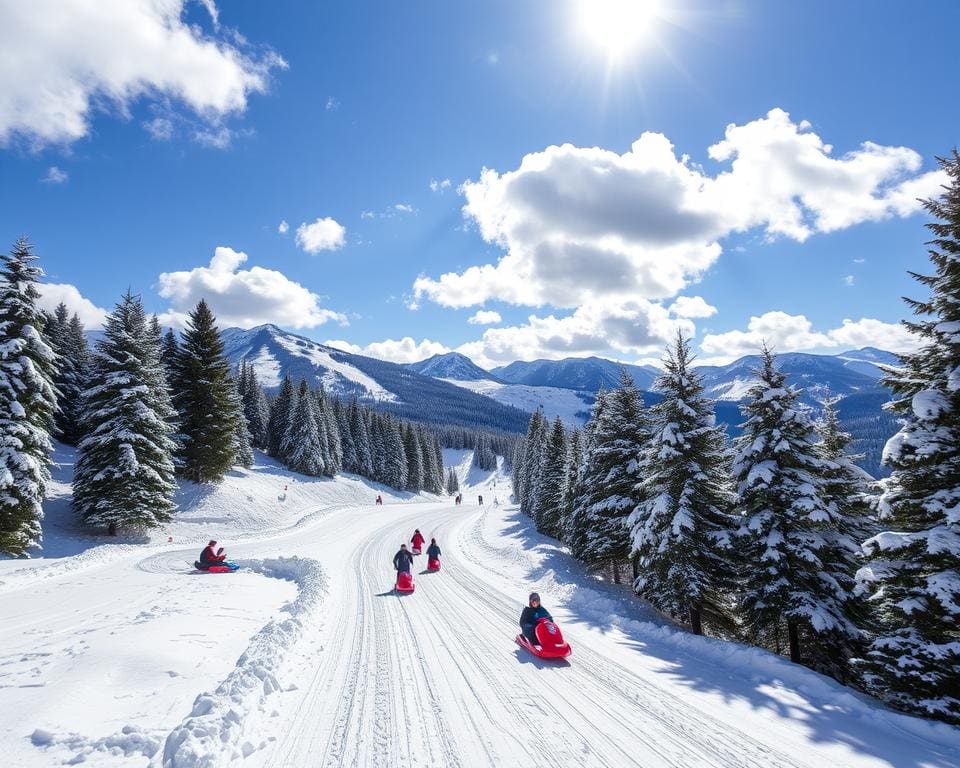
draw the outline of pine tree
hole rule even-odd
[[[566,543],[570,544],[570,534],[572,530],[576,502],[582,491],[583,444],[581,431],[575,428],[571,433],[568,441],[564,467],[561,497],[560,539]]]
[[[356,465],[353,471],[362,476],[370,478],[374,478],[373,453],[373,447],[367,423],[363,413],[356,401],[352,400],[350,407],[350,431],[356,455]]]
[[[642,479],[637,493],[641,500],[628,520],[632,530],[632,544],[641,570],[634,586],[638,594],[664,613],[681,620],[688,620],[694,633],[702,634],[701,618],[711,626],[733,634],[734,555],[731,544],[736,521],[731,514],[733,495],[730,480],[730,459],[723,427],[715,425],[714,403],[705,396],[702,378],[690,368],[690,342],[680,334],[664,360],[664,373],[657,379],[656,388],[664,397],[653,409],[653,432],[641,451]]]
[[[367,416],[369,420],[368,431],[369,435],[370,455],[373,468],[370,477],[378,482],[387,484],[387,439],[385,433],[384,419],[370,412]]]
[[[281,446],[281,452],[287,465],[291,470],[312,476],[321,476],[325,470],[321,440],[321,431],[318,426],[317,417],[317,404],[305,380],[301,380],[295,404],[284,440]]]
[[[246,468],[252,467],[254,463],[254,455],[248,426],[245,418],[237,418],[233,445],[236,464]],[[230,381],[231,398],[237,413],[242,413],[243,409],[242,399],[237,385],[239,380],[231,376]]]
[[[942,196],[923,204],[935,220],[926,225],[933,234],[929,254],[936,274],[910,274],[932,292],[928,300],[906,300],[918,319],[904,324],[924,344],[915,352],[900,356],[901,369],[890,370],[885,383],[894,391],[893,411],[903,419],[903,426],[884,448],[884,463],[892,468],[879,501],[879,522],[885,530],[864,543],[870,558],[862,578],[872,593],[870,603],[879,630],[866,655],[863,675],[869,689],[896,707],[960,724],[960,575],[960,353],[960,156],[955,149],[950,157],[938,160],[949,181]]]
[[[345,471],[353,473],[357,472],[358,460],[353,438],[350,427],[350,417],[349,410],[338,397],[334,402],[334,411],[336,416],[337,430],[339,434],[342,453],[342,467]]]
[[[524,483],[524,458],[526,454],[526,439],[522,437],[515,442],[512,462],[511,481],[511,486],[514,503],[520,504],[522,491]]]
[[[71,319],[67,306],[61,302],[56,309],[55,314],[49,318],[47,334],[52,346],[58,354],[58,364],[53,383],[58,393],[59,410],[55,417],[56,432],[60,440],[74,446],[80,438],[80,403],[86,384],[89,351],[83,327],[75,313]]]
[[[92,355],[90,385],[83,395],[84,436],[79,445],[74,477],[73,506],[88,525],[107,528],[112,535],[120,528],[138,529],[156,527],[169,521],[175,509],[173,499],[175,491],[171,418],[173,411],[163,379],[164,375],[158,349],[152,338],[140,298],[128,292],[106,320],[103,339],[98,342]]]
[[[423,455],[417,432],[411,424],[407,424],[403,432],[403,439],[404,451],[407,463],[407,470],[406,489],[413,492],[418,492],[424,488],[424,476]]]
[[[437,466],[437,453],[435,444],[432,436],[427,434],[420,425],[417,429],[417,434],[422,456],[421,462],[423,470],[423,489],[430,493],[442,493],[444,489],[442,479],[442,468]]]
[[[168,380],[171,380],[179,348],[176,336],[172,329],[168,329],[163,338],[161,347],[160,358]]]
[[[589,541],[590,529],[589,525],[590,519],[588,512],[591,503],[587,495],[587,486],[588,460],[595,446],[595,431],[602,418],[608,392],[601,386],[597,393],[591,412],[591,416],[584,428],[582,439],[582,461],[578,478],[578,492],[574,500],[572,512],[568,520],[565,532],[565,541],[576,556],[586,550]]]
[[[338,424],[336,414],[331,399],[326,393],[322,384],[317,392],[318,402],[318,418],[324,431],[324,438],[326,445],[326,450],[324,454],[324,459],[326,467],[325,472],[327,476],[334,477],[343,467],[343,453]]]
[[[384,423],[384,483],[396,489],[404,489],[407,485],[407,461],[404,450],[404,446],[399,423],[388,416]]]
[[[431,446],[433,450],[435,461],[435,474],[434,478],[435,486],[435,493],[442,493],[444,474],[444,466],[442,450],[439,440],[431,438]]]
[[[241,391],[243,410],[253,445],[259,448],[265,448],[269,445],[268,430],[270,414],[270,409],[263,391],[259,383],[254,366],[244,364],[238,380],[242,383]]]
[[[541,408],[532,414],[529,424],[523,462],[523,483],[521,490],[520,506],[522,514],[532,517],[536,504],[536,493],[539,488],[547,437],[546,422]]]
[[[854,463],[863,457],[847,454],[852,437],[841,429],[839,417],[835,406],[839,398],[827,398],[823,403],[823,413],[815,425],[820,442],[818,447],[821,457],[827,461],[824,478],[823,494],[832,513],[833,525],[823,532],[828,544],[822,555],[822,571],[838,583],[843,597],[841,603],[851,628],[857,627],[857,631],[824,631],[815,636],[808,632],[805,625],[801,626],[801,641],[807,648],[807,663],[819,671],[844,682],[850,679],[850,660],[862,654],[863,633],[859,629],[867,623],[863,602],[856,597],[855,576],[861,565],[862,552],[859,544],[875,533],[869,501],[871,488],[875,485],[873,478]]]
[[[213,315],[205,301],[201,300],[190,316],[174,363],[171,384],[174,405],[178,414],[178,469],[186,477],[196,482],[218,482],[234,464],[234,441],[238,419],[242,418],[233,399],[229,364],[224,354],[224,346]]]
[[[800,625],[817,635],[828,633],[857,633],[843,610],[846,596],[834,579],[823,571],[832,529],[836,528],[835,515],[826,498],[825,476],[830,464],[819,455],[816,432],[807,412],[798,407],[799,392],[786,384],[786,376],[776,369],[773,354],[764,346],[757,384],[752,385],[741,411],[746,418],[741,436],[736,439],[733,475],[736,486],[736,507],[742,519],[736,548],[747,572],[742,606],[746,627],[754,643],[780,650],[782,623],[786,621],[791,661],[800,662]]]
[[[458,493],[459,489],[459,481],[455,471],[452,467],[449,471],[446,484],[446,491],[448,495],[454,495]]]
[[[609,563],[615,583],[619,583],[619,564],[627,558],[631,550],[631,538],[627,520],[640,500],[638,493],[638,460],[643,447],[650,436],[649,419],[643,408],[642,397],[629,374],[623,372],[618,388],[604,395],[597,423],[592,427],[590,450],[586,460],[583,482],[584,493],[577,523],[581,528],[579,545],[575,554],[588,565]]]
[[[554,421],[545,447],[543,463],[535,496],[533,515],[538,531],[546,535],[560,539],[562,530],[561,525],[562,516],[564,471],[567,457],[566,433],[562,422],[558,416]]]
[[[292,412],[296,398],[296,394],[292,381],[287,373],[281,384],[279,391],[270,408],[267,430],[267,448],[269,455],[284,461],[281,448],[289,426]]]
[[[1,257],[0,276],[0,551],[19,556],[41,541],[42,502],[49,479],[50,433],[57,407],[57,396],[53,381],[58,361],[57,355],[43,337],[44,317],[36,303],[40,295],[35,284],[43,272],[33,263],[37,259],[29,242],[21,237],[14,245],[10,253]]]

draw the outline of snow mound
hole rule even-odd
[[[162,755],[162,768],[217,768],[245,758],[266,746],[266,742],[254,741],[258,723],[267,710],[269,698],[282,690],[277,675],[282,665],[306,630],[314,626],[319,616],[319,609],[327,594],[327,579],[319,563],[310,559],[294,557],[263,560],[239,561],[242,567],[271,577],[293,581],[299,588],[298,597],[280,610],[284,615],[271,621],[256,634],[230,674],[214,691],[200,694],[195,701],[190,715],[167,736]]]
[[[58,735],[44,729],[35,729],[29,738],[33,745],[42,749],[50,747],[61,746],[77,753],[66,764],[77,764],[86,762],[87,758],[97,752],[106,753],[112,756],[128,758],[139,756],[151,757],[159,750],[163,736],[153,735],[133,725],[127,725],[119,733],[96,739],[88,739],[76,733]]]

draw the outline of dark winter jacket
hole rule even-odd
[[[521,627],[525,629],[535,626],[539,620],[545,618],[552,621],[552,616],[541,603],[536,609],[528,605],[524,608],[519,621]]]
[[[438,559],[441,555],[441,551],[439,546],[435,544],[431,544],[427,550],[427,555],[429,558]]]
[[[410,573],[413,561],[413,555],[408,551],[401,549],[396,554],[393,560],[394,567],[398,571]]]
[[[202,552],[199,559],[199,562],[202,568],[209,568],[210,566],[220,564],[225,559],[224,556],[218,556],[212,546],[208,545]]]
[[[425,540],[422,534],[416,532],[411,540],[411,542],[414,548],[421,548]]]

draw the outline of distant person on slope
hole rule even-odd
[[[410,574],[413,562],[413,556],[410,551],[408,551],[405,543],[401,545],[400,550],[396,553],[393,559],[393,563],[396,571]]]
[[[441,553],[440,547],[437,544],[435,538],[431,538],[431,542],[430,546],[426,550],[428,558],[433,559],[439,560]]]
[[[217,540],[210,540],[208,544],[201,553],[198,563],[199,568],[203,570],[207,570],[212,566],[221,564],[226,560],[226,556],[222,547],[218,550],[213,550],[217,543]]]
[[[414,549],[418,550],[422,549],[425,539],[421,533],[419,529],[416,529],[411,541]]]
[[[482,506],[483,504],[483,497],[484,496],[480,495],[478,497],[478,504]]]
[[[552,621],[552,615],[540,604],[540,597],[538,593],[534,592],[529,595],[528,606],[523,609],[519,622],[523,634],[530,643],[535,646],[539,645],[535,630],[537,624],[540,620],[545,618]]]

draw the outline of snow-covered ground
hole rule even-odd
[[[960,766],[960,729],[895,714],[821,676],[762,651],[688,635],[669,626],[624,591],[589,577],[556,543],[538,535],[507,501],[509,479],[470,468],[470,452],[446,452],[464,485],[464,504],[394,493],[354,478],[308,481],[265,462],[250,472],[236,472],[217,488],[183,490],[184,518],[149,541],[102,545],[70,530],[63,497],[52,502],[47,545],[60,556],[0,563],[0,744],[3,765],[48,766],[74,761],[97,766],[538,766],[913,766]],[[513,644],[518,614],[530,590],[539,590],[575,650],[567,663],[542,663]],[[416,527],[437,538],[444,552],[442,572],[428,575],[418,561],[414,595],[394,595],[391,556]],[[188,564],[212,534],[246,567],[235,575],[195,575]],[[385,507],[372,505],[377,492],[384,494]]]
[[[578,427],[584,424],[592,406],[594,395],[571,389],[545,386],[535,386],[519,384],[509,384],[488,380],[470,380],[442,379],[447,382],[489,397],[505,405],[513,406],[528,412],[532,412],[542,407],[547,418],[551,420],[559,415],[561,419],[569,428]]]

